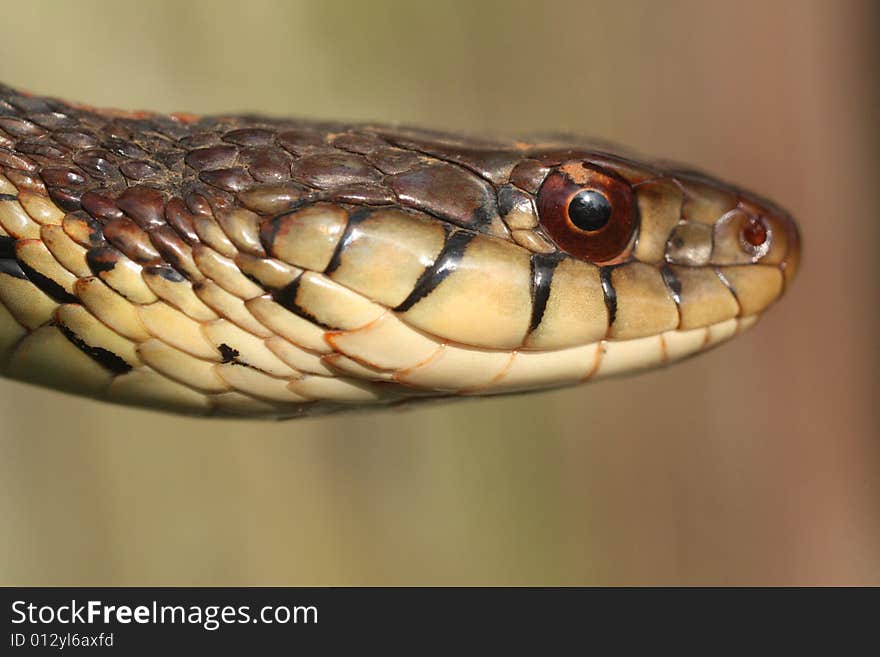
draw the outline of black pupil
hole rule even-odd
[[[585,231],[597,231],[607,224],[612,214],[612,209],[606,195],[594,190],[583,190],[571,199],[568,209],[568,215],[574,225]]]

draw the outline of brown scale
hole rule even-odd
[[[194,229],[194,217],[193,213],[181,197],[174,197],[167,202],[165,210],[165,217],[167,222],[182,237],[191,243],[198,242],[198,237]]]
[[[282,184],[258,185],[238,195],[238,201],[247,208],[264,215],[275,215],[293,207],[307,194],[306,187],[293,183],[284,183]]]
[[[325,135],[316,130],[306,129],[294,129],[281,132],[277,134],[277,140],[279,144],[294,156],[303,156],[326,147],[326,140]]]
[[[195,281],[204,278],[196,266],[192,256],[192,250],[189,244],[168,224],[154,229],[150,233],[151,242],[156,248],[166,263],[188,278]]]
[[[237,162],[238,150],[236,147],[228,145],[216,145],[206,147],[193,149],[188,152],[185,157],[186,164],[197,171],[221,169],[233,166]]]
[[[484,229],[497,214],[495,194],[491,186],[461,167],[445,163],[431,163],[390,177],[390,185],[403,205],[437,215],[443,215],[456,224],[477,230]]]
[[[117,207],[141,227],[148,230],[165,224],[164,214],[165,210],[165,199],[161,192],[151,187],[143,186],[129,187],[120,194],[116,200]]]
[[[244,167],[230,167],[228,168],[202,171],[199,175],[199,179],[205,183],[227,192],[236,193],[246,190],[253,184],[253,180]]]
[[[102,189],[97,191],[89,191],[83,194],[81,201],[82,208],[89,214],[97,220],[105,222],[117,219],[121,219],[125,216],[123,212],[116,204],[115,198],[108,193],[103,193]]]
[[[422,155],[400,148],[387,146],[383,146],[371,150],[366,156],[370,162],[385,174],[399,174],[411,169],[424,159]]]
[[[275,133],[271,130],[255,128],[245,129],[232,130],[224,134],[222,138],[224,142],[247,147],[266,146],[274,144],[275,140]]]
[[[143,264],[154,264],[161,261],[161,256],[150,241],[149,234],[127,217],[108,221],[103,228],[103,233],[105,238],[134,261]]]
[[[361,155],[338,151],[336,152],[325,152],[306,155],[294,161],[291,168],[292,176],[295,181],[308,186],[323,189],[330,189],[358,183],[378,182],[381,178],[381,174]]]

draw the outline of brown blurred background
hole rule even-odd
[[[0,79],[12,85],[100,105],[202,112],[253,110],[287,115],[397,121],[476,132],[576,131],[623,142],[646,153],[690,162],[775,198],[799,216],[806,244],[802,271],[790,294],[752,332],[721,349],[665,371],[541,395],[282,423],[190,420],[105,405],[0,381],[0,584],[75,585],[646,584],[880,584],[880,433],[878,425],[878,233],[880,157],[878,138],[878,19],[876,3],[835,1],[743,2],[217,2],[59,2],[3,0]]]

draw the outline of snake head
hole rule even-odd
[[[390,126],[330,124],[253,116],[204,117],[96,110],[62,101],[25,96],[0,85],[0,222],[0,375],[112,401],[196,414],[293,417],[363,406],[383,406],[428,398],[496,394],[556,387],[669,363],[716,345],[751,325],[783,291],[797,268],[799,240],[792,218],[768,202],[705,176],[610,153],[607,145],[587,145],[568,137],[553,142],[479,139]]]

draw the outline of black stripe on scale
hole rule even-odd
[[[444,279],[456,269],[463,256],[468,245],[477,234],[468,231],[458,230],[449,235],[443,248],[433,264],[422,273],[408,297],[395,308],[395,312],[405,312],[437,288]]]
[[[167,281],[173,283],[179,283],[185,281],[186,277],[178,271],[172,267],[164,265],[149,267],[146,271],[151,274],[155,274]]]
[[[27,276],[22,269],[19,262],[16,259],[0,258],[0,273],[24,280],[28,280]]]
[[[677,306],[681,304],[681,298],[682,286],[680,281],[668,265],[661,266],[661,275],[673,299]]]
[[[109,350],[100,347],[92,346],[83,341],[80,337],[69,328],[63,324],[58,323],[58,327],[62,333],[71,343],[104,368],[116,375],[124,374],[132,370],[132,366],[121,357]]]
[[[281,226],[281,219],[295,213],[300,210],[313,205],[316,201],[321,199],[311,195],[303,197],[285,207],[284,211],[270,216],[267,221],[262,223],[259,233],[260,242],[266,252],[270,254],[273,252],[273,246],[279,230]]]
[[[17,239],[9,236],[0,236],[0,260],[7,259],[16,259],[16,247]]]
[[[341,263],[341,257],[346,248],[358,237],[356,227],[372,214],[372,208],[367,208],[363,207],[350,214],[342,236],[337,244],[333,254],[324,272],[329,275],[337,269]]]
[[[28,280],[48,296],[57,302],[62,304],[67,303],[80,304],[79,299],[65,290],[59,283],[29,266],[25,263],[20,261],[18,263],[21,269]]]
[[[79,303],[78,299],[66,291],[60,284],[21,261],[17,259],[16,248],[17,239],[5,236],[0,236],[0,272],[23,280],[27,280],[58,303]]]
[[[605,303],[609,318],[608,323],[609,327],[612,326],[616,318],[617,306],[617,300],[616,291],[613,286],[611,276],[614,267],[610,266],[600,268],[600,278],[604,296]]]
[[[738,293],[736,289],[730,281],[718,267],[715,267],[714,270],[716,275],[722,283],[728,290],[736,300],[739,305],[740,303]],[[741,304],[740,307],[740,314],[741,312]]]
[[[231,347],[225,343],[221,343],[218,348],[224,363],[236,362],[240,355],[239,351]]]
[[[547,254],[535,253],[530,257],[532,310],[529,333],[533,332],[541,323],[551,291],[552,280],[555,269],[564,256],[558,253],[551,253]]]
[[[5,201],[11,201],[16,200],[16,202],[19,198],[18,195],[2,193],[0,193],[0,202]]]
[[[288,309],[292,309],[296,307],[295,301],[299,287],[302,274],[301,274],[285,286],[281,288],[272,291],[272,296],[275,302]]]
[[[111,271],[116,267],[120,253],[111,247],[105,246],[103,247],[95,247],[88,250],[86,254],[86,261],[89,268],[94,275],[98,276],[102,273]]]
[[[275,302],[294,314],[306,320],[323,328],[330,329],[334,329],[338,328],[322,323],[296,303],[296,299],[302,278],[302,274],[282,288],[273,291],[272,296]]]
[[[27,278],[16,258],[16,248],[17,239],[6,236],[0,236],[0,273],[6,274],[13,277],[26,280]]]

